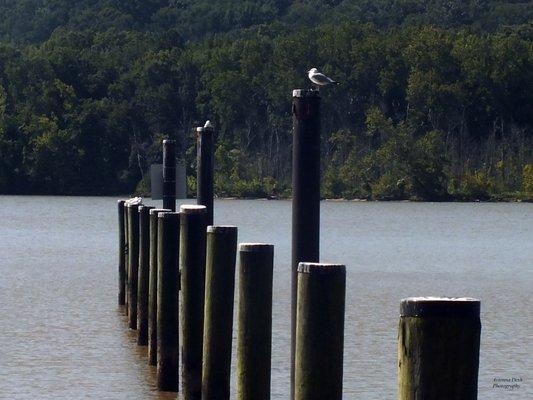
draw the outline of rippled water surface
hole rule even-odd
[[[533,204],[459,204],[323,202],[322,207],[321,260],[348,264],[345,338],[344,399],[382,400],[396,398],[396,334],[399,301],[402,297],[425,295],[470,296],[482,299],[482,336],[479,387],[479,399],[533,398]],[[176,397],[155,391],[154,369],[147,366],[146,350],[136,346],[134,333],[127,331],[125,319],[117,305],[117,235],[116,198],[36,197],[5,197],[0,198],[0,399],[159,399]],[[239,226],[239,241],[269,242],[275,245],[272,383],[272,399],[287,399],[289,390],[290,228],[291,203],[287,201],[224,201],[216,201],[215,223]],[[499,377],[522,378],[521,387],[515,393],[493,388],[493,379]]]

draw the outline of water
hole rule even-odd
[[[482,335],[479,386],[479,399],[533,398],[533,317],[532,313],[533,273],[533,204],[464,204],[323,202],[322,207],[322,261],[346,263],[348,271],[345,342],[344,399],[380,400],[396,398],[396,335],[399,302],[402,297],[426,295],[471,296],[482,299]],[[154,369],[147,366],[146,350],[135,345],[135,335],[126,329],[126,321],[117,305],[117,237],[116,198],[22,197],[0,197],[0,399],[159,399],[176,397],[156,392]],[[272,383],[272,399],[287,399],[289,390],[290,228],[290,201],[231,201],[216,201],[215,218],[218,224],[236,224],[239,228],[239,241],[268,242],[275,244]],[[521,388],[514,392],[492,389],[493,378],[522,378]]]

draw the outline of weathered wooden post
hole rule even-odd
[[[206,206],[207,212],[207,225],[212,225],[214,217],[214,202],[213,198],[214,194],[213,188],[214,170],[214,129],[209,126],[205,127],[197,127],[197,204]]]
[[[158,214],[164,212],[171,212],[171,210],[165,209],[150,209],[150,240],[149,263],[149,277],[148,300],[148,360],[150,365],[157,365],[157,271],[158,255],[157,251],[158,239]]]
[[[129,224],[127,202],[124,205],[124,228],[125,230],[124,235],[125,245],[124,243],[125,254],[124,259],[125,263],[124,276],[124,287],[125,293],[124,312],[126,316],[128,316],[129,306],[129,256]]]
[[[149,279],[149,262],[150,240],[150,222],[149,220],[150,210],[155,207],[142,205],[139,208],[139,255],[137,305],[137,328],[138,334],[137,341],[138,345],[144,346],[148,344],[148,301]]]
[[[176,209],[176,163],[175,140],[163,140],[163,208],[175,211]]]
[[[346,271],[345,265],[335,264],[309,263],[299,263],[298,273],[297,321],[295,363],[295,400],[342,400],[345,303]]]
[[[300,262],[319,262],[320,195],[320,97],[318,91],[298,89],[293,91],[293,102],[292,106],[293,120],[293,149],[292,182],[292,259],[291,292],[291,398],[294,398],[294,368],[296,325],[296,317],[298,266]]]
[[[195,400],[201,398],[202,355],[205,277],[206,226],[206,207],[201,205],[182,205],[180,209],[181,213],[180,234],[180,249],[181,299],[180,320],[182,345],[181,349],[182,389],[183,400]]]
[[[242,243],[239,249],[239,291],[237,349],[237,400],[270,400],[271,368],[272,302],[273,258],[273,245],[257,243]]]
[[[138,204],[127,204],[128,216],[128,297],[128,313],[129,329],[137,329],[137,302],[138,280],[139,247],[139,221]]]
[[[230,379],[234,299],[235,271],[237,236],[237,226],[208,226],[207,231],[207,245],[205,291],[203,357],[202,382],[202,400],[230,400]]]
[[[178,270],[180,213],[158,213],[158,264],[157,295],[157,385],[159,390],[168,391],[178,391],[179,385],[179,307],[178,303],[179,283],[179,268]]]
[[[126,257],[125,238],[126,231],[125,229],[124,208],[125,200],[118,200],[118,267],[119,288],[118,293],[118,305],[125,305],[125,290],[126,262],[125,255]]]
[[[398,400],[477,400],[480,335],[481,330],[480,315],[480,301],[472,298],[409,298],[401,300],[398,336]]]

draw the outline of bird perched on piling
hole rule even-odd
[[[210,120],[207,120],[204,126],[204,128],[206,128],[213,129],[213,125]]]
[[[334,85],[338,85],[340,83],[336,81],[335,81],[317,70],[317,68],[313,68],[308,71],[308,78],[316,85],[318,89],[322,86]]]
[[[133,198],[128,199],[130,200],[126,200],[125,204],[138,205],[140,205],[142,202],[142,197],[135,197]]]

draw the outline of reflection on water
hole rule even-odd
[[[533,204],[343,203],[324,202],[322,206],[321,261],[346,263],[348,268],[345,349],[344,398],[369,400],[394,399],[396,395],[396,330],[399,301],[403,296],[422,295],[474,296],[482,300],[482,347],[479,387],[479,399],[531,398],[533,387],[531,355],[533,351],[533,323],[531,294],[533,286]],[[126,321],[117,305],[116,198],[0,197],[0,399],[67,398],[155,399],[176,398],[172,394],[155,391],[155,369],[147,365],[146,349],[136,346],[135,334],[126,329]],[[290,201],[217,201],[214,220],[221,224],[236,224],[239,228],[239,241],[261,241],[275,244],[272,388],[272,399],[287,399],[289,390],[288,353],[290,339],[289,320]],[[521,389],[513,394],[491,388],[494,377],[522,377]]]

